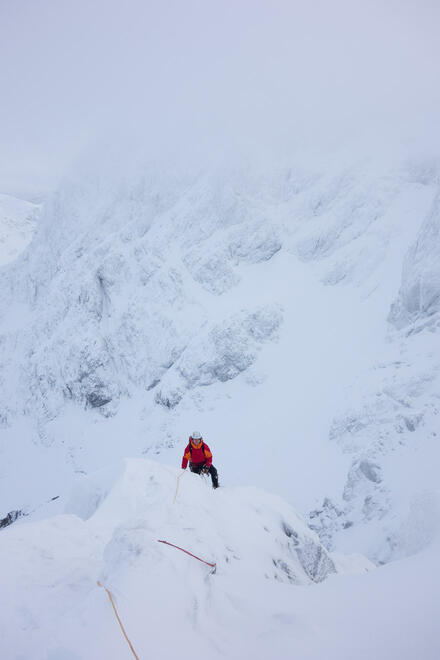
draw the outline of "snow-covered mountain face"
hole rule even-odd
[[[298,164],[298,159],[265,169],[252,164],[206,169],[151,166],[124,176],[90,173],[66,181],[46,204],[34,240],[26,252],[0,274],[1,334],[2,513],[24,509],[63,492],[75,473],[92,471],[126,455],[155,454],[161,460],[178,464],[189,433],[199,427],[213,451],[222,484],[257,484],[283,495],[303,513],[329,549],[364,552],[376,562],[413,553],[428,542],[440,523],[437,471],[439,423],[440,193],[438,169],[413,162],[385,168],[366,162]]]
[[[32,239],[35,229],[40,210],[40,205],[25,201],[17,198],[10,195],[0,194],[0,267],[15,260],[21,252],[25,249]]]

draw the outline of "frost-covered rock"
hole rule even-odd
[[[307,192],[298,211],[303,220],[292,235],[291,249],[304,261],[321,263],[321,279],[326,284],[353,284],[367,291],[373,291],[378,287],[384,287],[386,280],[395,279],[389,268],[394,263],[399,263],[407,250],[409,242],[415,238],[417,231],[437,192],[435,171],[430,178],[409,177],[408,168],[392,172],[382,172],[358,165],[343,172],[325,174],[319,186],[314,186]]]
[[[392,306],[389,319],[397,328],[403,328],[410,324],[428,319],[440,311],[440,195],[438,193],[414,243],[410,248],[403,264],[402,281],[397,301]]]
[[[335,543],[346,549],[353,543],[377,563],[406,555],[412,546],[405,538],[402,528],[414,507],[413,501],[419,502],[421,510],[424,501],[431,502],[434,498],[436,476],[429,467],[429,461],[422,458],[427,450],[434,461],[438,453],[436,440],[440,431],[440,364],[436,350],[437,338],[434,333],[417,333],[405,338],[404,342],[388,348],[390,356],[394,352],[396,359],[378,365],[369,376],[370,383],[365,389],[361,406],[334,419],[330,431],[330,440],[337,443],[345,453],[352,456],[341,498],[334,501],[325,499],[322,506],[309,514],[310,524],[327,547],[332,549]],[[423,514],[420,510],[418,517],[418,541],[411,542],[422,547],[423,539],[431,538],[428,528],[422,531],[423,519],[429,525],[430,513]],[[362,527],[371,530],[368,537],[362,533]]]
[[[282,247],[282,241],[267,217],[263,220],[259,222],[249,222],[229,230],[224,238],[214,234],[211,239],[194,249],[185,256],[184,261],[195,280],[212,293],[219,294],[223,293],[240,282],[240,277],[234,267],[242,263],[254,264],[266,261],[273,257]]]
[[[254,358],[254,351],[245,337],[235,322],[228,331],[228,317],[204,338],[204,327],[211,309],[191,284],[193,278],[212,293],[220,293],[241,280],[235,269],[242,263],[256,264],[271,258],[282,247],[276,229],[251,208],[240,194],[239,183],[201,175],[194,171],[177,173],[148,167],[130,178],[104,170],[100,174],[88,172],[66,180],[45,206],[32,247],[18,266],[0,275],[0,298],[5,309],[20,304],[27,310],[27,322],[10,331],[8,324],[0,332],[0,350],[4,350],[4,388],[0,390],[0,416],[6,420],[18,415],[23,408],[43,424],[55,418],[69,402],[107,414],[116,412],[120,399],[136,392],[153,390],[187,348],[181,367],[190,388],[196,379],[207,385],[210,379],[224,381],[243,370]],[[217,355],[204,360],[196,344],[203,345]],[[212,360],[199,376],[193,373],[200,363]],[[10,347],[18,343],[21,349],[12,362]],[[18,395],[11,398],[8,393],[16,380]]]
[[[24,251],[32,239],[41,210],[41,205],[33,203],[10,196],[11,195],[0,194],[0,267],[13,261]]]
[[[224,382],[233,379],[252,365],[262,344],[274,338],[282,320],[281,311],[275,305],[250,312],[243,312],[214,326],[205,334],[200,334],[188,345],[179,358],[171,367],[161,382],[156,395],[156,401],[169,408],[174,407],[181,400],[186,390],[199,386],[207,386],[217,381]]]

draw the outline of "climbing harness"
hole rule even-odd
[[[97,586],[104,588],[108,596],[119,624],[123,634],[136,660],[140,660],[134,649],[130,640],[127,635],[123,625],[118,614],[111,592],[99,581],[97,581]]]
[[[171,546],[178,549],[192,557],[195,558],[201,562],[206,564],[211,567],[215,570],[216,568],[216,563],[211,563],[205,560],[182,548],[167,541],[163,540],[158,540],[158,542]]]

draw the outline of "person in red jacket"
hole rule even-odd
[[[199,432],[195,431],[191,435],[182,460],[182,469],[186,469],[189,461],[190,470],[198,474],[205,472],[211,474],[212,484],[213,488],[218,488],[218,473],[216,469],[212,464],[212,454],[207,444],[203,442],[203,438]]]

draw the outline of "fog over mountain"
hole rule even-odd
[[[25,186],[45,189],[59,178],[61,171],[99,133],[107,143],[130,133],[162,153],[179,142],[187,152],[201,149],[208,153],[225,145],[234,149],[237,140],[259,146],[292,140],[312,148],[335,147],[354,139],[383,148],[386,142],[400,143],[410,140],[425,148],[438,148],[439,63],[437,31],[439,9],[437,1],[369,2],[337,0],[331,3],[318,0],[309,3],[277,1],[203,2],[199,0],[155,2],[97,0],[93,3],[42,0],[2,4],[0,30],[0,81],[3,92],[0,112],[1,174],[10,194]]]
[[[39,0],[0,7],[0,82],[6,93],[0,109],[0,542],[6,558],[12,558],[0,607],[8,616],[0,637],[8,658],[69,659],[121,656],[128,650],[96,579],[113,589],[144,656],[175,657],[176,643],[157,635],[162,620],[189,644],[186,657],[267,657],[330,658],[437,658],[440,649],[435,631],[440,505],[438,477],[440,420],[440,172],[438,3],[432,2],[132,2],[56,3]],[[197,428],[212,449],[222,488],[211,493],[202,477],[178,474],[188,435]],[[168,556],[156,541],[162,536],[216,562],[216,574]],[[191,650],[193,633],[207,643]]]

